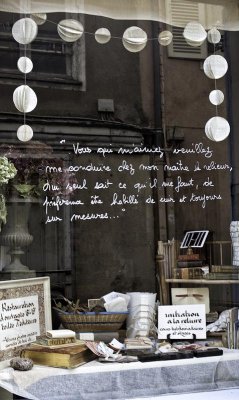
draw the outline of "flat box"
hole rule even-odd
[[[218,348],[209,348],[211,349],[203,350],[195,350],[194,353],[194,357],[200,358],[204,357],[219,356],[223,355],[223,350]]]
[[[172,352],[156,354],[148,354],[140,355],[138,356],[138,360],[141,362],[160,361],[166,361],[173,360],[184,359],[193,358],[194,356],[193,351],[184,351],[182,352]]]

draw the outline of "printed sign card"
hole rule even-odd
[[[169,334],[169,339],[192,339],[194,334],[197,339],[206,339],[206,323],[205,304],[199,304],[195,305],[188,305],[166,306],[158,306],[158,339],[167,339]]]
[[[39,316],[38,295],[19,298],[8,299],[0,301],[0,350],[6,350],[6,349],[26,344],[36,340],[36,336],[40,335]]]
[[[36,339],[36,336],[45,334],[47,330],[51,329],[51,307],[50,280],[49,276],[48,277],[35,278],[7,281],[0,281],[0,355],[1,361],[9,359],[19,355],[22,348]]]

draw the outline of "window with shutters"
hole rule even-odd
[[[85,44],[83,38],[74,43],[68,43],[63,41],[59,36],[56,29],[57,23],[65,17],[60,14],[51,14],[50,21],[45,22],[39,29],[36,39],[25,47],[14,40],[12,36],[12,27],[15,21],[19,19],[19,15],[0,13],[0,56],[1,60],[0,71],[0,82],[10,84],[22,83],[22,75],[17,68],[17,62],[20,56],[27,56],[33,61],[33,70],[28,76],[28,82],[32,85],[46,87],[49,83],[52,87],[73,90],[85,90]]]
[[[205,41],[202,46],[197,47],[193,47],[187,44],[183,36],[183,30],[187,23],[197,21],[202,23],[204,19],[204,5],[193,2],[187,1],[171,0],[166,1],[166,12],[168,19],[172,22],[168,28],[173,33],[173,39],[171,43],[168,47],[168,56],[176,58],[199,59],[205,59],[207,56],[207,42]]]

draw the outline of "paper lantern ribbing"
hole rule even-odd
[[[33,64],[30,58],[26,57],[21,57],[18,59],[17,66],[20,72],[26,74],[31,72],[33,68]]]
[[[230,126],[227,120],[224,118],[218,116],[212,118],[206,123],[205,127],[205,131],[206,135],[210,140],[218,142],[223,140],[227,138],[230,132]]]
[[[124,46],[128,51],[133,52],[138,52],[142,50],[143,50],[147,43],[147,34],[140,28],[136,26],[132,26],[125,30],[122,40]]]
[[[24,124],[19,127],[17,131],[17,136],[19,140],[25,142],[31,140],[33,136],[33,132],[32,128],[28,125]]]
[[[213,79],[219,79],[225,75],[227,71],[228,67],[228,64],[226,60],[223,56],[219,55],[212,55],[208,57],[207,57],[203,65],[204,72],[208,78]]]
[[[200,23],[196,22],[189,22],[186,26],[183,32],[183,35],[188,44],[195,47],[198,46],[200,46],[205,40],[207,36],[207,33],[204,28]]]
[[[167,31],[164,31],[160,32],[159,36],[158,37],[158,41],[161,45],[166,46],[167,46],[172,42],[173,36],[171,32],[166,30]]]
[[[221,39],[221,35],[220,31],[215,28],[213,28],[209,30],[207,36],[209,42],[213,44],[219,43]]]
[[[30,17],[35,21],[37,25],[42,25],[46,22],[47,18],[47,14],[43,13],[34,13],[36,14],[31,14],[31,16]]]
[[[12,33],[13,37],[18,43],[23,44],[28,44],[32,42],[36,37],[38,32],[38,27],[36,23],[33,19],[29,18],[22,18],[14,23],[12,30]]]
[[[27,85],[22,85],[18,87],[14,90],[13,97],[13,101],[15,106],[20,112],[25,113],[32,112],[30,111],[34,110],[37,104],[37,97],[34,91]]]
[[[80,38],[83,34],[84,30],[83,26],[79,21],[72,19],[67,19],[60,21],[57,26],[57,30],[59,35],[64,41],[69,42],[74,42]]]
[[[220,90],[214,90],[210,92],[209,97],[210,102],[214,105],[216,105],[216,106],[221,104],[222,102],[223,104],[224,99],[224,95],[222,91]]]
[[[106,28],[99,28],[95,33],[95,39],[98,43],[103,44],[105,44],[109,42],[111,38],[111,34],[109,30]]]

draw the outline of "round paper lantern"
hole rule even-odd
[[[222,77],[226,74],[228,68],[228,64],[226,60],[223,56],[219,55],[212,55],[208,57],[207,57],[203,65],[204,72],[208,78],[213,79],[218,79]]]
[[[32,42],[36,37],[38,32],[38,28],[36,22],[32,20],[34,19],[28,18],[22,18],[14,23],[12,30],[12,33],[13,37],[18,43],[23,44],[28,44]]]
[[[222,102],[223,104],[224,99],[224,95],[222,91],[220,90],[214,90],[210,92],[209,97],[210,102],[214,105],[216,105],[216,106],[221,104]]]
[[[31,14],[31,16],[30,17],[35,21],[37,25],[42,25],[46,22],[47,16],[47,14],[43,13],[34,13],[36,14]]]
[[[73,42],[79,39],[83,34],[84,30],[83,26],[79,21],[72,19],[67,19],[60,21],[57,26],[57,30],[59,35],[64,41],[69,42]]]
[[[207,36],[209,42],[215,44],[220,42],[221,38],[221,33],[215,28],[213,28],[209,30]]]
[[[143,50],[147,43],[147,34],[140,28],[136,26],[129,27],[131,28],[126,29],[123,35],[122,41],[124,46],[128,51],[133,52],[138,52],[142,50]]]
[[[33,136],[33,132],[32,128],[28,125],[24,124],[19,127],[17,131],[17,136],[19,140],[25,142],[31,140]]]
[[[158,41],[161,45],[166,46],[167,46],[172,42],[173,36],[171,32],[166,30],[161,32],[160,33],[158,37]]]
[[[230,126],[228,122],[225,118],[219,117],[218,116],[212,118],[206,123],[205,127],[205,131],[206,135],[210,140],[217,141],[221,141],[227,138],[230,132]]]
[[[13,101],[16,108],[21,112],[26,113],[30,112],[35,109],[35,108],[37,104],[37,97],[34,91],[27,85],[22,85],[18,87],[14,90],[13,97]]]
[[[192,46],[199,46],[203,43],[207,36],[207,33],[204,28],[200,23],[196,22],[189,22],[186,26],[183,32],[183,35],[188,44],[189,44]]]
[[[32,71],[33,65],[33,64],[30,58],[26,57],[21,57],[18,59],[17,66],[20,72],[26,74]]]
[[[186,40],[187,44],[192,47],[198,47],[202,45],[204,41],[204,40],[201,42],[194,42],[191,40]]]
[[[111,34],[109,30],[105,28],[99,28],[95,33],[95,39],[98,43],[103,44],[105,44],[109,42],[111,38]]]

